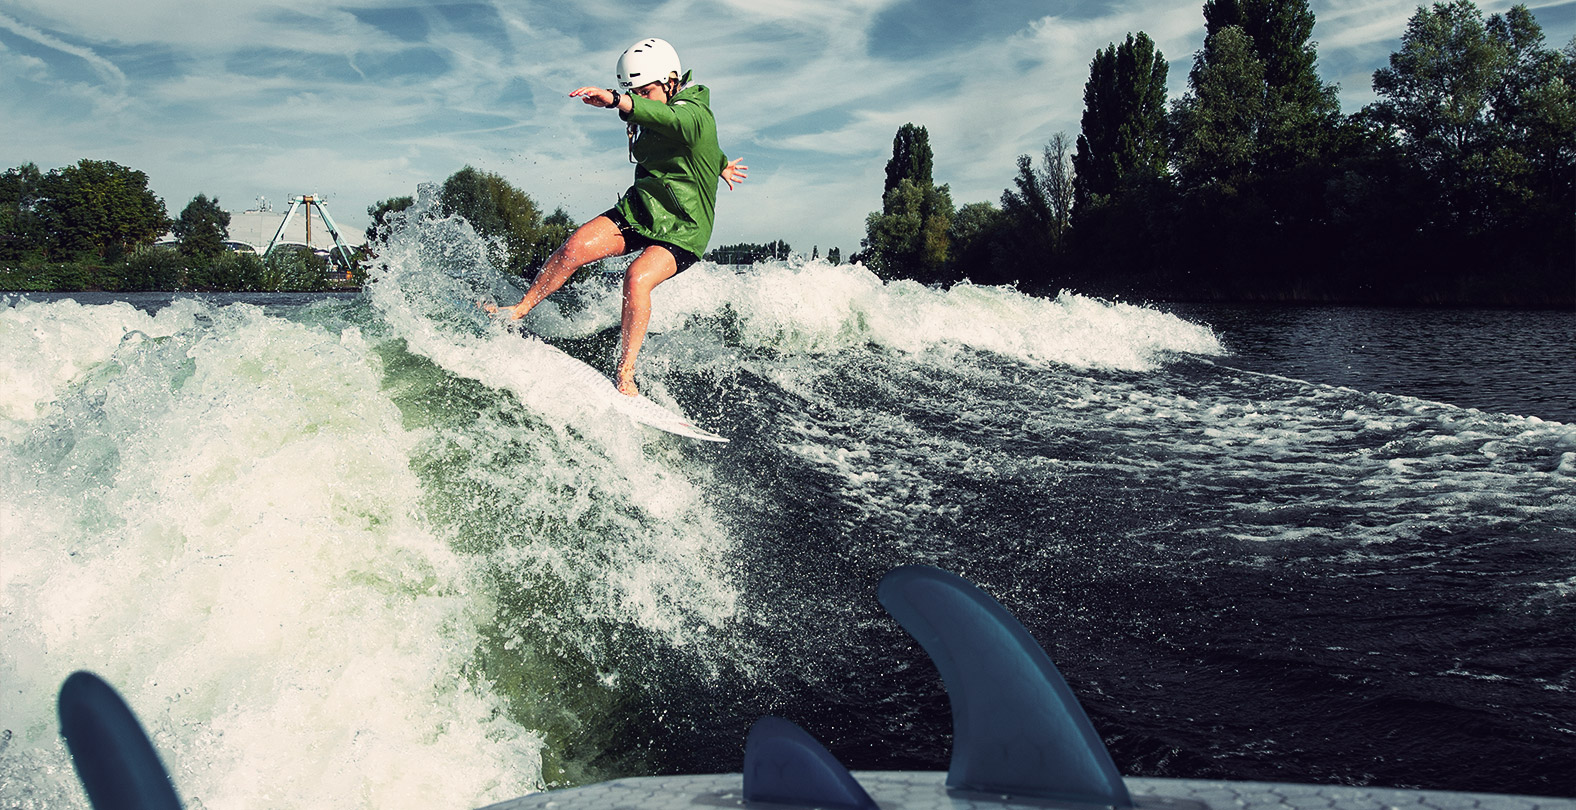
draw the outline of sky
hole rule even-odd
[[[549,212],[559,206],[580,222],[608,208],[632,180],[623,125],[612,112],[586,106],[566,94],[583,85],[612,86],[615,61],[624,48],[649,35],[670,40],[697,82],[709,86],[723,148],[750,166],[750,179],[734,191],[721,188],[712,245],[785,239],[797,251],[858,250],[867,214],[879,209],[885,167],[897,128],[912,121],[929,131],[936,183],[949,184],[955,205],[998,199],[1012,183],[1018,154],[1038,155],[1057,131],[1076,138],[1090,62],[1096,51],[1143,30],[1168,59],[1170,99],[1179,98],[1203,35],[1202,0],[625,0],[478,0],[465,2],[212,0],[0,0],[0,170],[32,162],[45,171],[89,158],[141,169],[174,217],[199,192],[235,212],[254,207],[260,195],[281,213],[294,195],[321,194],[342,230],[359,243],[370,205],[444,179],[466,165],[501,175]],[[1419,4],[1414,0],[1312,0],[1321,77],[1337,85],[1348,113],[1373,100],[1372,72],[1385,65]],[[1563,48],[1576,32],[1576,0],[1528,0],[1551,48]],[[1476,0],[1485,14],[1504,12],[1511,0]]]

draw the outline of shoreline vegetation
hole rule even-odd
[[[1052,134],[1038,159],[1024,154],[1000,201],[954,205],[949,185],[935,183],[929,132],[912,122],[897,130],[879,211],[869,214],[856,260],[885,280],[909,279],[930,285],[1007,284],[1038,296],[1070,291],[1114,301],[1576,309],[1576,39],[1554,51],[1525,4],[1486,18],[1471,0],[1418,6],[1387,66],[1373,74],[1374,103],[1342,115],[1335,86],[1320,80],[1308,0],[1205,0],[1205,36],[1181,98],[1166,99],[1167,61],[1144,31],[1094,52],[1078,137]],[[325,291],[358,289],[391,220],[415,204],[410,196],[370,205],[367,241],[347,268],[308,251],[277,250],[266,257],[226,249],[229,214],[201,193],[173,220],[143,173],[106,161],[87,160],[44,173],[30,163],[0,174],[0,291]],[[531,197],[501,177],[466,166],[443,183],[429,216],[461,215],[490,243],[494,265],[528,279],[573,230],[575,221],[561,208],[545,216]],[[733,266],[800,255],[782,240],[715,247],[704,259]],[[807,258],[844,262],[840,249],[815,247]],[[153,244],[168,231],[174,245]]]

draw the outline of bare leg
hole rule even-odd
[[[625,241],[617,226],[607,216],[598,216],[579,227],[549,259],[538,273],[519,304],[509,307],[487,306],[488,312],[508,311],[512,320],[524,318],[536,305],[563,286],[579,268],[591,262],[624,253]]]
[[[668,249],[660,245],[652,245],[644,250],[629,267],[625,276],[621,331],[621,350],[617,368],[616,387],[622,394],[635,397],[638,392],[633,380],[636,359],[647,331],[651,313],[651,293],[654,287],[677,274],[676,260]]]

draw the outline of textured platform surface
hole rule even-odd
[[[1141,809],[1216,810],[1576,810],[1576,799],[1321,785],[1138,778],[1126,778],[1126,785]],[[489,806],[483,810],[692,810],[698,807],[742,807],[742,777],[738,774],[628,778],[582,787],[529,795]],[[991,810],[997,808],[1041,808],[1067,806],[1039,800],[951,794],[943,786],[945,772],[897,772],[857,771],[853,774],[883,810]]]

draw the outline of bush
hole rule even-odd
[[[160,246],[136,250],[123,266],[120,289],[129,291],[180,290],[185,273],[184,258],[175,251]]]
[[[326,260],[305,249],[278,248],[262,261],[262,288],[269,291],[324,291],[332,289],[327,277],[329,265]]]

